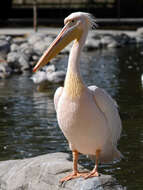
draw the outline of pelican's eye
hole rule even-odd
[[[72,25],[76,23],[76,21],[77,20],[73,19],[70,21],[71,25]]]

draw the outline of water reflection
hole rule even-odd
[[[116,177],[121,184],[129,189],[142,189],[143,183],[143,174],[142,176],[143,165],[142,161],[143,157],[143,107],[143,94],[141,76],[143,72],[143,68],[142,64],[143,60],[143,55],[139,52],[143,52],[143,47],[136,47],[133,46],[120,49],[101,50],[87,54],[83,54],[81,68],[83,75],[83,77],[87,85],[95,84],[107,90],[117,101],[119,105],[124,127],[120,144],[120,149],[126,159],[114,164],[113,166],[109,165],[101,166],[100,169],[102,173],[110,174]],[[69,152],[69,149],[65,139],[62,133],[58,127],[53,102],[53,94],[58,85],[47,85],[47,92],[37,92],[36,87],[30,79],[30,75],[17,76],[6,80],[0,80],[0,160],[30,157],[51,152],[62,151]],[[61,69],[65,69],[65,65],[67,65],[68,56],[65,56],[57,66]],[[90,161],[85,161],[85,157],[81,157],[80,163],[91,169],[93,166]]]

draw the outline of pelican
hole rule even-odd
[[[91,14],[82,12],[77,12],[69,15],[64,21],[64,26],[60,33],[50,46],[45,52],[36,65],[33,70],[34,72],[46,64],[62,50],[66,46],[72,41],[74,41],[69,57],[67,71],[65,80],[64,87],[59,87],[56,91],[54,97],[54,103],[57,116],[58,123],[68,142],[73,156],[73,172],[60,180],[62,182],[77,178],[81,176],[87,178],[99,176],[98,169],[98,162],[105,163],[120,159],[123,156],[117,148],[117,143],[120,137],[122,127],[120,118],[116,102],[112,99],[108,93],[102,89],[96,86],[91,86],[87,87],[84,82],[81,75],[80,68],[80,58],[83,47],[89,31],[94,25],[96,25],[94,17]],[[88,173],[80,172],[79,173],[77,163],[79,153],[87,155],[96,158],[95,165],[92,171]]]

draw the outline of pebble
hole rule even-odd
[[[21,52],[12,52],[8,53],[7,57],[7,61],[9,65],[14,71],[14,72],[18,73],[22,73],[21,72],[30,68],[28,57],[23,53]]]
[[[13,70],[9,67],[8,63],[4,60],[0,60],[0,79],[4,79],[9,77],[11,75],[12,71]]]
[[[2,52],[6,54],[8,53],[10,49],[10,45],[8,41],[6,40],[0,40],[0,52]]]
[[[31,78],[35,84],[42,85],[43,87],[43,83],[46,84],[45,82],[56,83],[60,83],[64,81],[66,73],[63,71],[59,71],[61,70],[56,71],[55,65],[49,65],[44,67],[43,66],[42,70],[40,70],[33,74]]]

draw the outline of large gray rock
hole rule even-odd
[[[115,38],[116,40],[121,46],[124,45],[130,44],[131,37],[125,33],[121,33],[120,35],[116,35]]]
[[[31,46],[30,44],[25,42],[25,43],[20,44],[22,45],[17,45],[16,43],[12,43],[10,47],[11,52],[17,52],[13,54],[13,53],[9,55],[15,55],[19,53],[21,53],[27,57],[26,59],[31,60],[32,60],[32,58],[34,55],[32,44]]]
[[[8,41],[6,40],[0,40],[0,52],[2,52],[6,54],[8,53],[10,49],[10,45]]]
[[[12,52],[16,52],[19,51],[19,45],[15,44],[17,43],[12,43],[10,47],[10,51]]]
[[[143,44],[143,35],[140,35],[136,36],[136,43],[139,44]]]
[[[18,45],[22,45],[21,44],[26,42],[27,41],[26,37],[16,37],[12,39],[12,43],[14,43]]]
[[[66,73],[64,71],[60,70],[56,71],[55,65],[48,65],[50,66],[46,66],[41,69],[43,70],[40,70],[33,74],[31,78],[35,84],[37,84],[43,87],[42,88],[43,90],[45,86],[46,89],[49,82],[52,83],[60,83],[64,82],[65,77]]]
[[[120,46],[119,45],[119,44],[115,37],[112,35],[105,35],[101,37],[101,42],[100,40],[102,47],[110,47],[108,48],[113,47],[115,48]]]
[[[0,35],[0,40],[5,40],[10,43],[12,39],[12,37],[10,36],[4,35]]]
[[[139,27],[136,32],[138,35],[143,35],[143,27]]]
[[[64,81],[66,74],[64,71],[58,71],[51,73],[47,74],[47,78],[49,82],[54,83],[59,83],[64,82]]]
[[[46,36],[46,34],[41,33],[37,32],[39,33],[33,33],[29,35],[27,41],[28,39],[28,43],[32,45],[36,43],[38,41],[43,41]]]
[[[28,57],[26,58],[31,59],[34,54],[32,45],[31,45],[28,43],[24,43],[22,44],[21,44],[19,48],[21,50],[19,51],[23,53]]]
[[[93,50],[98,49],[102,46],[101,45],[100,39],[96,39],[90,38],[89,39],[88,38],[84,47],[84,51],[89,51]]]
[[[108,175],[101,175],[100,177],[96,177],[88,179],[79,178],[66,182],[63,184],[60,183],[59,180],[70,172],[72,171],[72,162],[68,160],[69,156],[68,154],[64,153],[51,153],[53,154],[49,154],[28,159],[20,160],[16,160],[4,161],[0,162],[0,189],[3,190],[112,190],[122,190],[122,186],[118,185],[115,179]]]
[[[29,43],[33,46],[33,50],[37,55],[41,56],[44,52],[50,45],[52,43],[53,39],[51,36],[47,36],[35,35],[35,39],[34,36],[28,40],[30,41]]]
[[[28,55],[27,57],[24,53],[20,52],[10,52],[7,56],[7,61],[9,65],[14,71],[15,72],[24,72],[22,71],[27,70],[30,68],[29,61]]]
[[[38,41],[33,44],[33,49],[36,54],[40,56],[44,53],[45,50],[49,47],[50,43],[48,44],[46,41],[42,40],[40,41]]]
[[[0,79],[4,79],[9,77],[12,73],[12,69],[11,69],[8,64],[5,60],[1,60],[0,58]]]

